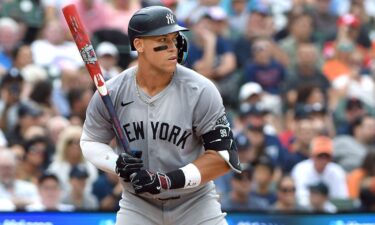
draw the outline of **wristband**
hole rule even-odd
[[[198,168],[192,163],[191,163],[187,165],[181,168],[180,168],[183,172],[185,176],[185,183],[184,188],[191,188],[199,186],[201,182],[201,174]]]

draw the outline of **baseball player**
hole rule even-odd
[[[232,169],[237,172],[241,172],[237,153],[220,94],[212,82],[201,75],[177,63],[182,63],[187,53],[187,40],[180,31],[188,30],[176,24],[176,18],[170,9],[160,6],[151,6],[139,10],[132,17],[129,23],[128,33],[132,50],[138,51],[138,65],[126,70],[108,82],[109,93],[122,124],[123,131],[135,156],[122,153],[120,148],[113,150],[108,144],[115,135],[106,109],[98,93],[94,95],[87,109],[87,115],[81,140],[81,145],[84,156],[92,163],[104,171],[117,174],[121,178],[123,192],[116,224],[121,225],[176,224],[180,225],[213,224],[227,224],[216,194],[213,180]]]

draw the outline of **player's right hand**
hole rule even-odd
[[[141,170],[143,166],[143,161],[141,158],[141,154],[137,154],[135,157],[125,153],[121,153],[118,158],[116,162],[116,172],[118,176],[122,178],[125,182],[129,182],[130,180],[130,176]]]

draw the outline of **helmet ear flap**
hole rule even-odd
[[[188,53],[188,41],[186,36],[181,32],[179,32],[179,35],[177,37],[177,42],[176,47],[178,51],[177,63],[178,62],[180,64],[184,64],[186,61]]]

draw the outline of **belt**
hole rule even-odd
[[[181,198],[181,196],[172,196],[174,197],[164,198],[157,198],[157,200],[165,201],[168,200],[176,200]]]

